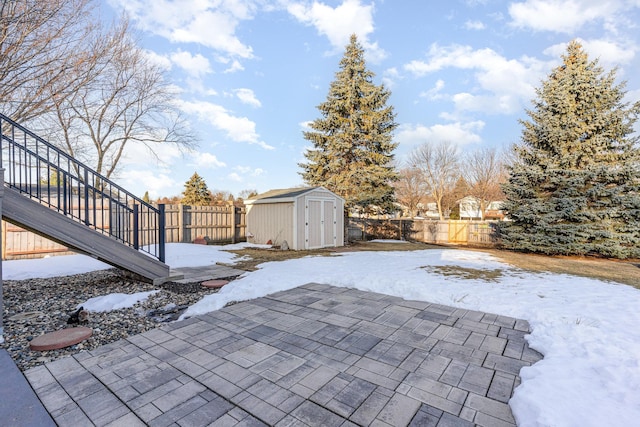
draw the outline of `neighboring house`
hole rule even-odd
[[[485,211],[485,220],[507,220],[506,216],[502,208],[502,201],[495,201],[491,202]]]
[[[431,203],[419,204],[418,206],[419,210],[419,214],[422,218],[438,220],[440,219],[436,202],[429,202]]]
[[[415,216],[413,216],[411,210],[407,207],[398,203],[396,205],[399,211],[394,217],[412,217],[419,219],[426,219],[439,220],[439,215],[436,202],[430,203],[418,203],[415,210]]]
[[[467,196],[458,201],[460,210],[460,219],[473,220],[478,220],[482,219],[482,215],[479,202],[475,197]],[[501,208],[502,201],[494,201],[489,203],[485,210],[484,220],[503,220],[505,216]]]

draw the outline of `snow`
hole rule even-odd
[[[156,290],[152,291],[140,292],[133,294],[113,293],[108,295],[91,298],[85,302],[78,305],[76,308],[82,307],[86,310],[92,312],[103,312],[132,307],[137,303],[144,301],[150,296],[160,291]]]
[[[45,278],[84,273],[99,270],[112,268],[111,266],[88,256],[80,255],[66,255],[43,258],[35,260],[15,260],[2,262],[2,276],[4,280],[22,280],[32,278]],[[220,246],[179,243],[166,244],[166,262],[171,268],[194,267],[212,265],[218,262],[229,263],[236,259],[236,255],[225,251],[227,250],[237,250],[251,247],[268,248],[272,246],[243,243]]]
[[[214,294],[208,296],[189,308],[184,317],[219,309],[229,302],[251,299],[312,282],[322,283],[353,288],[526,319],[531,325],[532,333],[527,336],[530,346],[544,354],[544,359],[520,371],[522,382],[509,402],[519,426],[570,426],[635,425],[640,416],[640,292],[629,286],[572,276],[546,273],[534,273],[516,269],[485,253],[450,249],[406,252],[358,252],[337,254],[329,257],[311,257],[262,264],[257,271],[244,274]],[[3,262],[4,279],[40,277],[55,270],[57,275],[63,274],[63,268],[50,260],[65,264],[65,274],[77,273],[80,268],[86,269],[89,258],[74,256],[40,260]],[[166,246],[170,267],[208,265],[217,262],[234,263],[234,256],[224,251],[227,247],[170,244]],[[437,269],[444,266],[496,271],[502,273],[496,280],[470,279],[454,275],[443,275]]]
[[[2,261],[2,274],[3,280],[21,280],[33,278],[46,278],[83,273],[110,268],[110,266],[95,259],[84,255],[66,255],[62,256],[56,256],[39,259],[29,259],[6,261]]]
[[[166,253],[166,262],[171,268],[190,267],[196,267],[216,264],[217,262],[224,263],[230,263],[238,259],[237,255],[225,251],[232,250],[239,250],[252,247],[257,248],[271,248],[271,245],[261,245],[245,243],[232,244],[220,246],[210,245],[202,245],[179,243],[174,243],[165,245]]]

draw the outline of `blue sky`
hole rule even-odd
[[[519,140],[521,128],[517,120],[524,117],[538,86],[559,61],[568,41],[578,38],[592,58],[598,58],[605,69],[619,67],[618,78],[627,81],[627,101],[640,101],[640,29],[640,0],[532,0],[510,1],[476,0],[431,1],[419,0],[102,0],[106,16],[127,12],[138,35],[141,46],[167,70],[168,76],[180,93],[179,104],[200,140],[196,151],[184,153],[172,146],[158,149],[160,161],[155,161],[142,148],[130,147],[116,181],[140,196],[149,190],[151,197],[179,195],[194,170],[204,177],[210,190],[228,191],[235,195],[246,189],[264,191],[301,185],[298,163],[306,161],[303,154],[309,143],[301,137],[307,123],[319,117],[316,106],[325,100],[350,35],[354,32],[365,49],[368,68],[376,74],[375,82],[389,88],[398,126],[395,136],[397,161],[402,162],[413,148],[427,141],[449,141],[465,152],[487,146],[503,147]]]

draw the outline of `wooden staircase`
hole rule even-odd
[[[0,205],[3,219],[63,245],[75,251],[88,255],[115,267],[134,273],[155,284],[168,280],[170,267],[165,264],[164,237],[164,206],[155,207],[141,200],[0,113],[0,158],[3,170],[0,174]]]

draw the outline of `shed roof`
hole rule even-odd
[[[246,204],[263,203],[267,203],[290,202],[297,197],[313,191],[320,189],[335,195],[336,197],[341,198],[323,187],[296,187],[298,188],[278,189],[271,190],[261,194],[259,194],[245,201]]]

